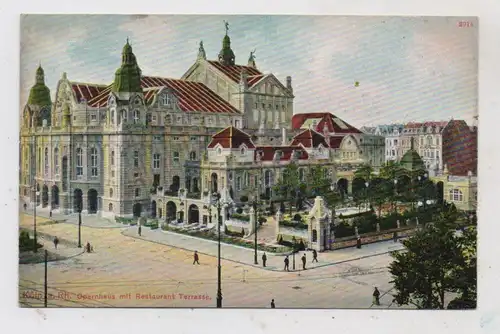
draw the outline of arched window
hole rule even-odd
[[[191,161],[195,161],[196,159],[196,153],[195,151],[191,151],[190,154],[190,159]]]
[[[241,177],[238,176],[236,179],[236,187],[237,191],[240,191],[241,189]]]
[[[111,166],[114,166],[115,164],[115,151],[111,151]]]
[[[240,152],[241,155],[244,155],[246,152],[245,147],[241,147]]]
[[[458,189],[451,189],[449,193],[450,200],[457,202],[457,201],[459,202],[463,201],[463,196],[462,192]]]
[[[111,110],[111,124],[114,124],[115,122],[115,110],[113,110],[115,109]]]
[[[216,154],[220,156],[222,154],[222,150],[219,146],[216,151],[218,153]]]
[[[49,161],[48,152],[48,148],[45,148],[44,153],[44,174],[47,175],[48,175],[49,171]]]
[[[248,186],[249,184],[249,175],[247,171],[244,171],[243,174],[243,182],[244,186]]]
[[[127,120],[127,112],[126,110],[122,110],[121,113],[121,118],[122,122],[128,121]]]
[[[59,175],[60,173],[59,156],[59,151],[57,147],[54,150],[54,169],[55,175]]]
[[[138,110],[135,110],[134,113],[134,124],[138,124],[140,119],[140,114]]]
[[[98,175],[98,164],[97,153],[97,149],[94,147],[92,147],[90,151],[91,169],[91,176],[93,177],[97,177]]]
[[[113,193],[113,188],[110,188],[109,191],[109,197],[113,197],[114,191]]]
[[[111,203],[109,203],[108,211],[111,212],[113,212],[113,204]]]
[[[76,151],[76,175],[78,176],[82,176],[83,174],[83,152],[82,148],[77,148]]]

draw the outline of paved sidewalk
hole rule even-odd
[[[295,267],[297,271],[302,268],[301,256],[306,253],[307,261],[306,268],[311,269],[323,267],[356,260],[364,258],[386,254],[391,251],[404,249],[401,243],[395,243],[392,241],[382,242],[365,245],[360,249],[355,248],[355,247],[320,253],[318,255],[319,263],[311,263],[312,259],[312,252],[308,251],[295,254]],[[122,232],[123,235],[143,240],[191,251],[200,253],[200,262],[203,261],[203,254],[213,256],[217,256],[217,242],[215,241],[198,238],[159,229],[153,230],[146,227],[142,227],[141,236],[139,236],[137,227],[130,227]],[[266,267],[262,268],[262,251],[258,251],[258,259],[259,265],[254,265],[254,250],[238,246],[221,243],[221,258],[231,261],[271,271],[283,271],[284,265],[284,255],[276,255],[272,253],[266,253],[267,257]],[[290,271],[292,271],[293,265],[293,256],[289,256],[290,262]]]
[[[86,215],[82,214],[82,226],[93,228],[123,228],[128,226],[116,222],[109,219],[101,217],[97,215]],[[78,214],[74,214],[66,215],[55,212],[54,211],[51,218],[48,210],[42,209],[36,212],[37,217],[40,217],[48,219],[57,221],[60,223],[65,223],[74,225],[78,225]],[[23,210],[19,213],[25,215],[33,216],[33,211],[29,210],[25,211]]]
[[[37,233],[37,242],[43,245],[43,248],[38,249],[38,253],[28,252],[21,252],[19,255],[19,263],[24,264],[39,263],[44,262],[44,250],[48,250],[48,261],[60,261],[75,257],[80,255],[84,253],[83,248],[78,248],[74,245],[66,242],[62,239],[56,250],[53,241],[53,237],[46,235],[47,234]]]

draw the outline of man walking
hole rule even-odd
[[[141,229],[141,224],[139,224],[138,229],[138,235],[141,236],[142,228]]]
[[[271,304],[271,308],[275,308],[275,304],[274,299],[272,299]]]
[[[194,257],[193,266],[195,263],[199,265],[200,264],[199,261],[199,256],[196,250],[194,254]]]
[[[49,217],[52,218],[52,210],[50,210],[49,213]]]
[[[287,255],[284,260],[284,265],[285,263],[284,270],[285,271],[289,271],[289,259]]]
[[[357,242],[355,243],[357,243],[356,247],[359,249],[361,249],[361,239],[359,235],[357,238]]]
[[[57,237],[58,236],[56,236],[53,241],[55,248],[56,250],[59,242],[59,241]]]
[[[306,254],[304,253],[302,257],[303,270],[306,270]]]
[[[397,237],[397,232],[393,232],[393,240],[395,244],[397,241],[398,235]]]
[[[267,267],[266,266],[267,257],[265,251],[264,254],[262,256],[263,267]]]
[[[312,262],[318,262],[317,256],[318,256],[317,252],[314,248],[313,250],[313,258]]]
[[[379,299],[380,297],[380,293],[377,287],[375,287],[375,289],[373,293],[373,303],[378,306],[380,305],[380,301]]]

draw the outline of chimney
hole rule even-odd
[[[292,84],[292,80],[291,76],[287,76],[286,79],[286,87],[291,91],[293,91]]]
[[[282,146],[287,146],[287,139],[286,128],[282,128]]]

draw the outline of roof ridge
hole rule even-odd
[[[110,83],[112,84],[98,84],[83,82],[73,81],[69,81],[71,85],[72,84],[81,85],[94,86],[98,86],[106,88],[114,84]]]

